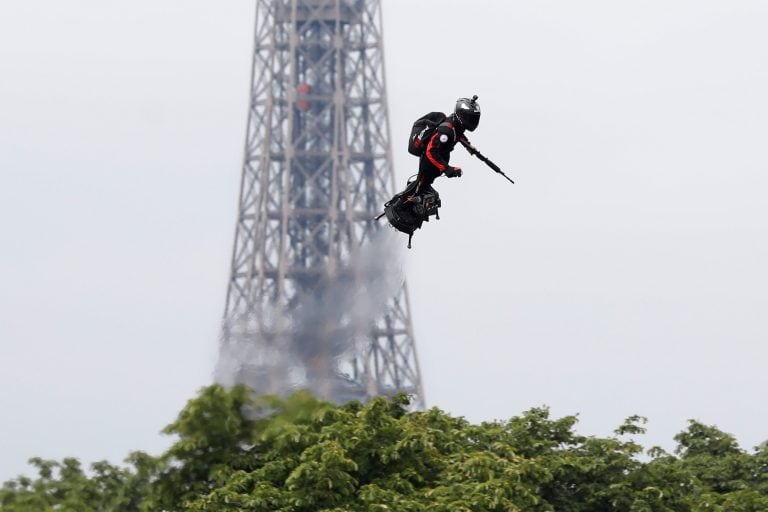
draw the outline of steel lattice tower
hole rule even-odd
[[[401,279],[362,328],[344,311],[329,313],[335,305],[353,308],[366,301],[367,291],[383,268],[354,262],[383,228],[373,220],[393,193],[394,188],[384,67],[380,0],[257,0],[251,95],[236,231],[222,334],[222,354],[217,371],[219,380],[247,383],[260,392],[282,393],[288,381],[310,388],[325,398],[340,402],[403,391],[414,395],[416,407],[423,407],[424,400],[405,283]],[[347,297],[352,289],[356,298]]]

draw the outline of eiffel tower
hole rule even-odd
[[[394,191],[382,34],[380,0],[257,0],[250,104],[233,253],[223,323],[220,357],[215,374],[219,383],[246,383],[260,393],[284,394],[298,388],[308,388],[321,397],[339,403],[404,392],[412,395],[414,408],[424,407],[424,395],[415,347],[407,287],[386,239],[389,229],[373,220]]]

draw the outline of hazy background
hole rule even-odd
[[[507,417],[545,403],[558,415],[581,413],[581,432],[605,436],[630,413],[651,418],[645,443],[673,447],[672,436],[694,417],[735,434],[746,449],[768,439],[766,348],[768,296],[768,148],[768,3],[761,1],[507,1],[384,0],[384,24],[392,138],[398,183],[414,172],[418,162],[404,151],[411,121],[429,110],[450,109],[458,96],[479,95],[484,117],[471,140],[518,182],[513,186],[458,149],[453,160],[467,171],[462,179],[437,181],[443,201],[442,220],[419,231],[406,258],[417,344],[428,403],[474,421]],[[151,0],[1,0],[0,17],[0,482],[26,471],[29,457],[121,460],[131,450],[162,451],[170,441],[158,434],[200,387],[211,382],[231,256],[248,103],[254,10],[253,1]]]

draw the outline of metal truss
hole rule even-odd
[[[247,383],[262,392],[281,393],[292,387],[309,387],[322,396],[337,402],[403,392],[414,395],[414,406],[423,408],[424,398],[413,335],[407,289],[403,279],[361,327],[359,306],[380,291],[378,272],[388,272],[364,256],[365,247],[373,243],[381,227],[374,219],[394,190],[379,0],[257,0],[251,95],[238,214],[222,336],[222,359],[228,358],[237,370],[218,368],[219,379]]]

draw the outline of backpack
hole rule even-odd
[[[437,127],[446,119],[446,115],[441,112],[430,112],[416,120],[413,124],[408,145],[408,152],[413,155],[420,157],[423,153],[429,139],[432,135]]]

